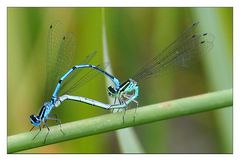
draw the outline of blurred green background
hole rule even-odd
[[[141,106],[184,97],[225,89],[232,88],[232,31],[233,25],[232,8],[8,8],[8,68],[7,105],[8,136],[27,131],[32,127],[29,121],[29,115],[37,112],[43,103],[45,90],[47,45],[48,26],[56,20],[63,22],[65,31],[75,34],[77,41],[74,62],[78,63],[95,49],[98,53],[91,63],[96,64],[103,62],[103,25],[107,36],[107,47],[113,74],[123,81],[133,74],[149,59],[158,53],[194,22],[200,21],[198,32],[210,32],[215,36],[214,47],[210,52],[200,57],[198,62],[186,70],[171,71],[166,77],[149,79],[140,85],[140,94],[139,101]],[[232,107],[220,110],[212,111],[134,127],[135,137],[144,153],[232,153]],[[119,139],[114,131],[105,133],[24,151],[20,153],[123,153]],[[75,102],[66,102],[54,111],[61,119],[63,123],[101,115],[108,112],[91,106]],[[105,78],[100,76],[88,83],[79,90],[80,95],[106,102],[108,101],[106,90]],[[131,146],[132,142],[128,141],[125,146]]]

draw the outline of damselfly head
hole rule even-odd
[[[30,121],[33,126],[40,126],[41,122],[38,116],[37,116],[33,114],[34,115],[30,115]]]

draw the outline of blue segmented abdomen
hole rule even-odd
[[[66,73],[62,76],[58,82],[57,86],[56,87],[52,96],[52,100],[54,100],[55,101],[58,95],[58,93],[61,87],[62,81],[68,77],[75,69],[87,68],[91,68],[96,70],[102,73],[108,77],[110,78],[117,88],[119,88],[119,87],[121,84],[119,80],[113,76],[106,72],[96,66],[89,64],[83,64],[81,65],[77,65],[73,67]]]

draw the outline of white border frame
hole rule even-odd
[[[91,159],[99,161],[113,159],[116,161],[121,160],[133,160],[137,159],[144,160],[169,160],[200,161],[205,160],[230,161],[239,159],[240,153],[240,107],[240,103],[239,99],[240,93],[240,70],[235,70],[240,68],[240,57],[239,42],[240,32],[239,34],[240,25],[239,27],[240,5],[237,0],[186,0],[185,2],[177,0],[157,0],[159,1],[151,0],[88,0],[84,1],[70,0],[65,1],[53,0],[43,0],[39,1],[29,0],[7,0],[4,2],[0,2],[0,18],[1,22],[0,39],[1,48],[0,59],[1,63],[0,72],[4,77],[1,81],[0,86],[1,91],[0,96],[2,104],[0,115],[1,113],[0,120],[1,125],[0,140],[1,144],[0,149],[0,155],[3,160],[25,160],[37,161],[58,159],[59,160],[84,160]],[[66,155],[50,154],[46,155],[38,154],[34,155],[28,154],[7,154],[7,137],[6,139],[7,129],[7,7],[44,7],[48,6],[55,7],[122,7],[234,7],[233,12],[233,17],[234,27],[233,34],[234,68],[234,85],[233,83],[234,91],[234,106],[233,110],[234,118],[233,130],[234,134],[233,142],[233,154],[223,154],[219,155],[215,154],[211,154],[207,155],[203,154],[196,155],[180,154],[166,154],[162,155],[158,154],[154,155],[144,154],[135,155],[131,154],[125,155],[85,155],[87,154],[79,155]]]

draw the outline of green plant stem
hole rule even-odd
[[[50,127],[50,132],[48,136],[45,145],[44,143],[44,139],[47,133],[47,129],[45,127],[36,138],[32,140],[38,130],[35,130],[31,132],[27,132],[11,136],[8,137],[8,153],[12,153],[17,152],[23,150],[34,148],[46,145],[60,142],[92,135],[110,131],[123,128],[152,122],[186,115],[218,109],[232,106],[232,89],[220,91],[195,96],[151,105],[145,106],[137,109],[137,112],[135,122],[133,122],[133,118],[135,109],[127,110],[125,117],[124,125],[123,122],[123,113],[113,113],[91,118],[72,122],[63,124],[62,129],[64,132],[64,136],[59,129],[59,126]]]

